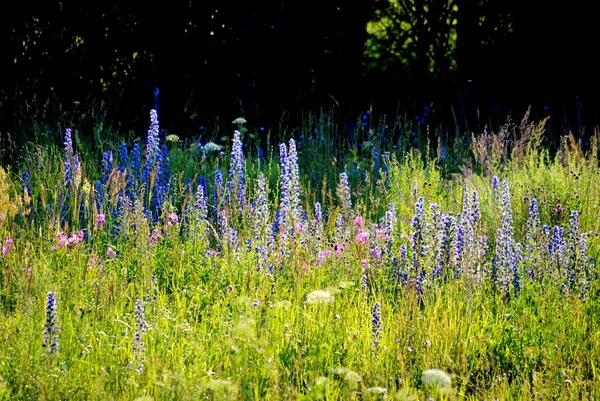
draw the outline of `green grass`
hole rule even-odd
[[[66,206],[69,220],[61,223],[64,164],[61,150],[55,143],[30,144],[20,164],[0,169],[0,240],[14,239],[14,248],[0,259],[0,400],[177,400],[218,399],[271,400],[428,399],[464,400],[595,399],[600,398],[600,285],[594,279],[584,296],[561,291],[560,277],[550,274],[541,281],[524,279],[519,295],[508,300],[485,280],[478,284],[466,277],[428,284],[421,294],[412,285],[400,286],[390,282],[391,258],[369,258],[368,250],[352,238],[340,257],[334,254],[318,264],[315,238],[291,244],[287,258],[267,257],[277,266],[273,275],[257,271],[257,254],[245,250],[243,239],[253,237],[253,214],[229,209],[240,238],[238,251],[225,245],[218,255],[211,254],[217,244],[212,236],[180,233],[180,222],[169,227],[167,218],[153,226],[132,206],[128,222],[110,217],[100,229],[93,226],[99,212],[93,200],[93,183],[100,177],[98,148],[82,140],[75,143],[83,163],[81,179]],[[398,218],[391,250],[396,256],[402,243],[410,247],[415,204],[421,196],[427,208],[435,202],[443,212],[461,213],[464,187],[479,194],[482,217],[476,233],[485,237],[493,255],[500,218],[491,188],[492,175],[510,183],[515,237],[518,242],[526,236],[529,199],[538,198],[542,224],[561,225],[569,230],[569,210],[579,210],[580,232],[589,233],[588,254],[597,259],[600,192],[597,141],[589,153],[567,143],[554,155],[529,141],[511,148],[523,151],[496,155],[490,146],[488,158],[459,149],[439,158],[427,147],[414,149],[402,139],[384,146],[371,137],[341,142],[332,116],[326,113],[307,116],[306,124],[288,134],[298,141],[302,206],[311,219],[317,199],[329,216],[324,235],[333,241],[336,217],[343,212],[335,191],[341,171],[349,174],[354,212],[369,222],[378,222],[393,201]],[[230,148],[224,154],[204,157],[186,141],[170,144],[173,210],[180,216],[193,198],[185,180],[206,177],[212,195],[214,171],[219,168],[227,178]],[[279,163],[277,146],[272,144],[261,160],[251,149],[245,162],[249,199],[255,199],[257,177],[262,173],[267,178],[271,219],[279,197]],[[53,356],[42,355],[47,292],[56,291],[60,348]],[[146,351],[136,357],[131,345],[136,332],[136,300],[143,300],[147,329],[141,335]],[[453,380],[449,390],[425,384],[421,379],[424,370],[441,368]],[[82,244],[56,249],[58,231],[68,234],[83,228],[90,234]],[[380,302],[382,330],[378,348],[373,347],[371,313],[374,302]],[[107,187],[107,205],[116,205],[125,181],[114,175]],[[29,170],[33,191],[32,201],[22,199],[19,174]],[[306,302],[310,292],[326,289],[335,301],[315,304]],[[153,245],[149,238],[156,226],[164,237]],[[379,160],[361,144],[367,139],[379,153]],[[363,287],[363,259],[369,267],[367,286]],[[109,246],[119,253],[113,258],[106,254]],[[103,147],[118,153],[117,142]],[[307,141],[316,128],[320,136]],[[556,211],[557,202],[565,209],[561,214]],[[113,235],[118,223],[123,234]]]

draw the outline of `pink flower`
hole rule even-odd
[[[334,249],[337,255],[337,256],[341,256],[342,252],[342,250],[348,248],[349,245],[346,243],[342,243],[344,244],[336,244],[334,245]]]
[[[3,255],[7,255],[8,253],[14,249],[13,244],[13,239],[9,237],[7,238],[6,238],[4,246],[2,248],[2,253]]]
[[[57,246],[56,247],[55,246],[53,250],[58,249],[56,248],[67,247],[69,244],[69,240],[64,232],[60,231],[56,236],[58,240]]]
[[[355,218],[353,224],[358,228],[362,228],[363,224],[363,220],[362,216],[358,216],[356,217]]]
[[[322,264],[322,262],[323,260],[328,258],[331,256],[331,252],[330,250],[326,250],[326,251],[319,252],[317,260],[318,265]]]
[[[382,259],[381,254],[381,250],[380,250],[377,249],[370,252],[370,257],[379,261],[383,260]]]
[[[176,223],[180,222],[179,221],[179,218],[177,214],[174,212],[170,214],[169,214],[168,218],[171,222]]]
[[[84,234],[83,230],[71,234],[67,241],[67,245],[77,245],[83,242]]]
[[[368,243],[369,241],[369,233],[365,231],[362,231],[358,233],[355,239],[355,243],[359,244],[360,243]]]
[[[295,223],[294,227],[295,229],[298,233],[302,233],[303,229],[302,225],[299,223]]]
[[[104,222],[105,224],[105,215],[103,214],[98,214],[96,219],[95,228],[98,229]]]
[[[149,240],[152,245],[154,245],[161,239],[163,239],[163,236],[160,229],[159,228],[155,228],[152,235],[150,236]]]
[[[107,250],[107,256],[108,256],[110,260],[114,260],[116,258],[117,254],[117,253],[110,245]]]

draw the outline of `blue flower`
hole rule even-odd
[[[48,355],[52,355],[59,350],[59,336],[58,334],[60,330],[57,323],[57,309],[55,292],[48,292],[46,307],[46,318],[44,326],[44,339],[42,345],[45,348]]]

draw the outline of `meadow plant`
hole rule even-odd
[[[328,115],[310,115],[299,131],[289,131],[274,152],[245,153],[242,132],[233,132],[233,141],[213,152],[186,145],[185,139],[163,146],[160,142],[157,109],[151,111],[144,156],[139,143],[118,142],[93,154],[84,141],[68,129],[61,145],[31,148],[22,167],[0,168],[0,339],[0,399],[134,399],[141,396],[159,399],[227,398],[232,399],[396,399],[438,397],[445,399],[598,399],[596,361],[600,358],[597,332],[599,311],[596,257],[600,251],[596,207],[600,202],[597,161],[568,140],[555,160],[537,146],[536,128],[507,128],[504,133],[477,137],[472,149],[444,147],[445,160],[432,158],[432,152],[410,148],[417,142],[409,132],[395,142],[388,135],[400,126],[376,126],[372,112],[340,140]],[[59,354],[67,367],[59,377],[39,361],[55,361]],[[466,167],[473,160],[456,159],[470,150],[478,165]],[[500,147],[499,134],[511,139],[510,148]],[[528,141],[512,138],[520,131],[530,134]],[[30,307],[45,298],[46,309]],[[61,302],[59,323],[57,293]],[[44,358],[39,348],[41,333]]]
[[[146,348],[146,344],[144,340],[148,325],[146,319],[144,304],[143,300],[137,299],[135,306],[135,331],[134,336],[131,342],[132,346],[134,361],[134,368],[136,372],[141,373],[144,368]]]
[[[51,356],[59,350],[59,335],[60,329],[58,325],[58,319],[56,295],[53,291],[47,293],[46,311],[45,314],[46,317],[44,325],[44,338],[42,344],[44,351],[43,356]]]

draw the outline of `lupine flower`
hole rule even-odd
[[[136,329],[133,340],[131,342],[135,360],[136,360],[136,365],[135,370],[139,373],[143,372],[145,357],[145,350],[146,352],[145,343],[143,338],[148,328],[143,302],[140,298],[136,301],[135,312],[136,320],[135,327]]]
[[[217,229],[219,236],[219,238],[223,238],[224,239],[229,233],[229,228],[228,217],[225,209],[222,209],[218,211],[217,220]]]
[[[453,243],[454,253],[454,278],[459,278],[464,270],[462,264],[463,254],[465,250],[465,232],[464,225],[465,221],[463,220],[457,222],[455,231],[455,235]]]
[[[471,224],[472,228],[474,228],[481,217],[480,204],[478,195],[477,191],[473,190],[472,195],[471,202],[471,206],[469,212],[469,220]]]
[[[113,155],[112,151],[108,151],[103,153],[102,166],[102,180],[103,184],[106,184],[112,171]]]
[[[315,212],[313,226],[313,236],[315,239],[317,249],[320,250],[322,249],[322,244],[324,232],[324,227],[323,216],[321,204],[318,200],[315,204]]]
[[[289,140],[288,147],[288,166],[291,176],[291,186],[292,216],[294,222],[298,222],[303,214],[300,197],[300,191],[301,191],[299,170],[298,161],[298,156],[294,139],[293,138]]]
[[[59,350],[59,335],[60,329],[58,325],[57,314],[57,308],[55,292],[48,292],[47,296],[46,311],[45,315],[46,317],[44,327],[44,338],[42,344],[45,350],[45,355],[51,355]]]
[[[501,213],[502,217],[501,226],[498,230],[496,248],[496,255],[493,261],[493,277],[496,282],[494,284],[505,296],[510,297],[510,285],[513,284],[513,288],[516,295],[520,287],[518,267],[519,257],[513,235],[513,221],[508,182],[504,180],[503,184],[502,203]]]
[[[208,216],[208,209],[207,200],[205,195],[206,191],[205,190],[204,185],[200,184],[197,186],[196,197],[196,209],[198,212],[198,217],[200,221],[205,221]]]
[[[218,223],[218,218],[223,207],[224,184],[222,172],[218,168],[215,172],[214,184],[215,182],[213,198],[214,210],[214,221]],[[220,229],[220,225],[217,225],[217,228]],[[222,231],[218,233],[222,236]]]
[[[417,280],[417,288],[420,293],[421,290],[421,279],[424,274],[421,267],[421,259],[424,255],[424,249],[425,245],[424,236],[424,230],[425,214],[423,204],[423,197],[418,197],[415,207],[415,214],[411,222],[412,236],[411,244],[413,260],[413,273]]]
[[[441,218],[441,223],[438,229],[438,248],[436,256],[435,265],[432,274],[433,278],[441,277],[448,264],[450,258],[451,252],[452,237],[455,217],[447,215],[443,215]]]
[[[252,203],[253,211],[253,226],[255,249],[258,255],[257,271],[263,270],[267,262],[268,252],[271,253],[271,241],[272,235],[269,220],[269,207],[267,201],[266,177],[261,173],[257,181],[257,191],[256,200]]]
[[[379,348],[382,334],[381,308],[381,304],[378,302],[374,302],[372,309],[372,318],[371,322],[372,330],[371,334],[372,340],[372,345],[374,349]]]
[[[30,176],[28,171],[24,171],[21,176],[21,184],[23,193],[22,196],[24,203],[27,204],[31,201],[32,196],[32,192]],[[26,200],[28,199],[29,201]]]
[[[298,165],[298,158],[294,139],[290,139],[288,148],[283,144],[279,144],[280,156],[280,202],[277,226],[281,240],[281,248],[283,252],[287,252],[288,235],[296,239],[298,231],[295,228],[296,223],[302,225],[303,221],[302,217],[304,214],[301,204],[300,195],[300,181]]]
[[[81,178],[82,176],[80,159],[78,154],[73,155],[73,182],[77,188],[81,182]]]
[[[348,175],[344,172],[339,174],[339,182],[336,189],[337,195],[341,205],[342,211],[346,214],[350,214],[352,209],[351,193],[349,184]]]
[[[124,172],[128,168],[128,164],[129,160],[128,153],[127,145],[123,142],[119,147],[119,154],[118,169],[120,172]]]
[[[586,269],[587,261],[586,253],[587,247],[585,235],[581,235],[579,231],[579,211],[571,210],[570,220],[566,264],[565,268],[567,272],[568,287],[570,291],[580,296],[588,290]]]
[[[136,185],[140,182],[141,178],[141,152],[139,144],[135,143],[133,146],[131,157],[131,166],[132,176],[134,180],[128,185]]]
[[[393,237],[395,230],[395,226],[398,221],[396,211],[396,207],[394,203],[390,201],[388,210],[386,212],[383,223],[384,228],[386,237],[389,241],[393,241]]]
[[[497,176],[492,177],[492,194],[494,199],[499,206],[501,199],[500,189],[500,185],[499,180]]]
[[[407,246],[404,242],[400,247],[399,252],[399,258],[396,269],[394,276],[395,280],[400,282],[403,286],[407,284],[409,278],[408,265],[408,250]]]
[[[68,189],[71,184],[73,179],[74,149],[73,150],[72,135],[71,128],[67,128],[65,132],[65,136],[64,147],[65,151],[64,160],[65,172],[64,179]]]
[[[64,144],[65,152],[69,155],[73,155],[74,153],[73,145],[72,140],[72,133],[71,128],[66,128],[65,133],[65,137]]]
[[[341,213],[337,215],[335,222],[335,240],[338,242],[344,242],[348,240],[349,234],[347,229],[346,231],[346,227],[344,215]]]
[[[159,180],[158,181],[163,189],[163,195],[164,193],[164,189],[168,186],[171,176],[171,172],[169,158],[169,152],[167,146],[163,144],[161,147],[160,170]]]
[[[525,250],[526,254],[524,258],[529,266],[529,277],[532,281],[537,276],[536,271],[537,261],[535,257],[535,248],[538,241],[538,233],[541,224],[540,222],[538,206],[538,202],[535,198],[531,198],[528,214],[527,227],[525,237]]]
[[[158,160],[160,154],[159,133],[159,127],[158,118],[156,110],[152,109],[150,112],[150,117],[151,123],[147,138],[146,149],[146,166],[145,175],[146,180],[149,180],[151,170],[154,168]]]
[[[368,261],[367,259],[363,259],[361,260],[362,270],[361,281],[361,285],[365,291],[368,287],[369,267]]]
[[[245,182],[246,178],[245,171],[245,160],[243,152],[243,146],[240,137],[241,136],[240,132],[236,130],[233,137],[231,158],[230,161],[230,167],[229,171],[230,179],[229,189],[235,193],[238,204],[241,208],[245,203]]]

